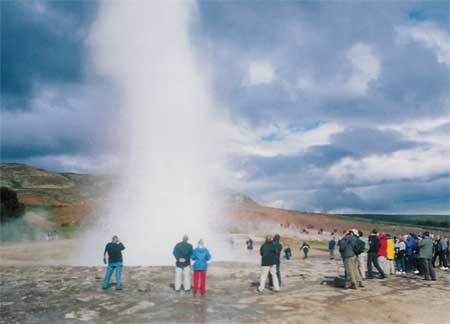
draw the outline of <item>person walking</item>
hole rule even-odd
[[[276,275],[276,255],[277,251],[272,241],[272,235],[266,235],[265,242],[261,245],[260,249],[261,261],[261,267],[260,284],[258,290],[261,294],[265,288],[265,284],[269,273],[272,275],[274,291],[279,291],[280,289],[278,282],[278,279]]]
[[[328,247],[330,259],[333,260],[334,258],[335,249],[336,245],[336,240],[334,236],[328,242]]]
[[[194,297],[199,289],[199,283],[200,285],[200,291],[202,296],[204,296],[206,292],[206,278],[208,265],[208,261],[211,259],[211,255],[208,249],[204,245],[203,240],[200,240],[197,247],[193,251],[191,259],[194,261],[193,267],[194,273],[193,287],[193,291]]]
[[[306,241],[301,245],[300,250],[303,251],[304,255],[304,258],[302,259],[306,259],[308,258],[308,254],[310,249],[310,246]]]
[[[116,290],[122,290],[121,277],[123,265],[122,251],[126,248],[120,241],[117,235],[114,235],[111,242],[107,243],[104,250],[104,254],[103,263],[107,264],[107,268],[102,287],[102,289],[108,289],[113,271],[115,271],[116,277]]]
[[[378,237],[378,233],[376,229],[373,229],[371,234],[369,235],[368,240],[368,244],[369,246],[367,263],[368,273],[367,279],[373,279],[374,275],[372,265],[373,264],[379,273],[380,274],[380,278],[382,279],[386,278],[385,274],[383,270],[380,266],[378,262],[378,254],[380,247],[380,241]]]
[[[280,236],[281,235],[277,234],[273,237],[273,245],[275,246],[276,252],[276,273],[278,281],[279,287],[281,287],[281,278],[280,265],[281,253],[283,249],[283,247],[281,243],[280,242]],[[269,287],[273,287],[273,283],[272,276],[269,272]]]
[[[436,280],[436,276],[431,260],[433,256],[433,242],[430,236],[429,232],[424,232],[421,239],[419,239],[418,246],[418,253],[419,263],[421,266],[421,271],[424,276],[424,280]]]
[[[193,251],[193,247],[188,241],[189,239],[187,235],[184,235],[181,242],[177,243],[174,248],[173,253],[176,260],[175,285],[175,291],[180,293],[181,284],[183,280],[183,287],[186,292],[190,291],[191,287],[191,273],[190,262]]]

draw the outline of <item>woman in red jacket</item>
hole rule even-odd
[[[378,261],[380,266],[385,274],[386,275],[390,274],[389,273],[387,257],[387,238],[385,234],[386,233],[380,233],[379,238],[380,242],[380,246],[378,252]]]

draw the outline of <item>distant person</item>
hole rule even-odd
[[[281,243],[280,242],[280,236],[281,235],[277,234],[273,237],[273,245],[275,246],[276,254],[276,273],[278,281],[279,287],[281,287],[281,278],[280,265],[281,253],[283,249],[283,247]],[[273,282],[272,276],[273,275],[269,274],[269,287],[274,287]]]
[[[440,239],[440,235],[436,235],[436,237],[433,241],[433,250],[432,265],[434,269],[436,266],[436,258],[437,260],[439,255],[439,251],[438,247]],[[440,262],[439,266],[442,266],[441,260],[438,261]]]
[[[334,259],[335,250],[336,246],[336,240],[334,236],[333,236],[331,240],[329,240],[328,245],[329,255],[331,260]]]
[[[310,246],[306,241],[301,245],[300,250],[303,251],[304,255],[304,258],[302,259],[306,259],[308,258],[308,254],[310,249]]]
[[[357,256],[357,263],[358,269],[360,276],[364,279],[366,279],[367,265],[367,260],[366,243],[363,239],[363,232],[361,231],[357,231],[358,235],[358,239],[357,243],[358,247],[355,247],[355,253]],[[356,234],[356,228],[354,231],[355,231]]]
[[[387,259],[387,238],[385,234],[386,233],[380,233],[379,238],[380,244],[378,252],[378,261],[380,266],[383,270],[384,274],[387,275],[389,274],[389,271]]]
[[[433,242],[430,236],[429,232],[424,232],[421,239],[419,239],[418,246],[418,256],[422,271],[424,276],[424,280],[436,280],[436,276],[434,270],[432,266],[431,261],[433,254]]]
[[[208,261],[211,259],[211,255],[208,249],[204,245],[203,240],[200,240],[197,247],[193,250],[192,257],[191,257],[194,262],[193,268],[194,272],[193,289],[193,293],[195,296],[199,288],[199,280],[200,282],[200,291],[202,296],[204,296],[206,292],[206,278],[208,265]]]
[[[447,247],[444,253],[445,257],[447,261],[447,264],[450,265],[450,245],[449,238],[447,235],[445,238],[446,247]]]
[[[284,250],[284,256],[286,260],[290,260],[290,259],[292,256],[292,251],[290,247],[288,245]]]
[[[392,275],[395,274],[395,266],[394,262],[395,252],[395,245],[394,241],[389,234],[386,235],[387,241],[387,251],[386,255],[387,261],[387,272]]]
[[[249,237],[247,241],[246,242],[247,250],[249,250],[249,251],[253,250],[253,240]]]
[[[380,266],[378,262],[378,254],[380,247],[380,241],[378,237],[378,233],[376,229],[374,229],[368,238],[368,246],[369,244],[368,255],[367,264],[368,274],[367,278],[369,279],[373,279],[374,278],[374,274],[372,268],[372,264],[374,265],[380,275],[381,280],[382,279],[386,278],[385,274],[383,270]]]
[[[116,290],[122,290],[121,279],[121,275],[123,267],[123,263],[122,252],[125,248],[125,247],[120,241],[117,235],[112,236],[112,241],[105,246],[103,262],[107,264],[107,268],[102,287],[102,289],[108,289],[109,287],[111,277],[114,270],[116,275]]]
[[[267,235],[264,243],[260,246],[261,264],[261,269],[260,284],[258,290],[259,292],[263,292],[265,287],[266,280],[269,273],[272,275],[273,281],[273,291],[279,291],[280,289],[277,276],[276,275],[276,255],[277,251],[272,241],[272,235]]]
[[[193,247],[188,241],[189,239],[187,235],[184,235],[181,242],[177,243],[174,248],[173,253],[176,260],[175,286],[175,291],[180,292],[182,280],[183,282],[183,287],[186,292],[190,291],[191,287],[191,273],[190,262],[192,255],[193,251]]]
[[[397,272],[395,273],[399,275],[407,273],[406,272],[405,258],[406,252],[406,245],[403,237],[399,237],[396,242],[395,245],[395,254],[396,266]]]

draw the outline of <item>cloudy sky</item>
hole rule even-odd
[[[449,213],[450,177],[449,69],[450,65],[449,1],[264,2],[199,2],[197,15],[190,31],[193,49],[210,80],[211,90],[219,108],[229,121],[224,129],[229,140],[228,150],[231,170],[241,189],[259,202],[278,207],[314,211],[396,213]],[[113,126],[120,111],[111,83],[96,74],[89,52],[89,36],[99,5],[92,1],[69,2],[17,1],[1,1],[1,160],[23,162],[53,170],[98,173],[113,172],[119,162],[114,143],[121,132]]]

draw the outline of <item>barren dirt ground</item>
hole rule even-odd
[[[329,260],[324,253],[314,253],[306,261],[296,255],[294,259],[282,262],[282,291],[278,293],[267,290],[260,294],[255,291],[259,276],[259,259],[255,253],[247,255],[245,262],[213,262],[208,272],[206,297],[194,297],[189,293],[175,293],[171,286],[174,275],[174,267],[125,267],[123,275],[123,290],[117,291],[111,288],[103,292],[100,287],[104,272],[104,267],[76,267],[57,265],[58,258],[64,257],[62,251],[74,241],[63,240],[52,242],[40,242],[32,244],[1,245],[0,288],[1,300],[0,323],[176,323],[343,323],[449,323],[450,295],[450,273],[437,270],[438,280],[434,282],[423,281],[416,275],[393,276],[385,280],[365,280],[366,287],[355,291],[334,287],[335,278],[343,275],[341,260]],[[242,250],[240,243],[236,248]]]

